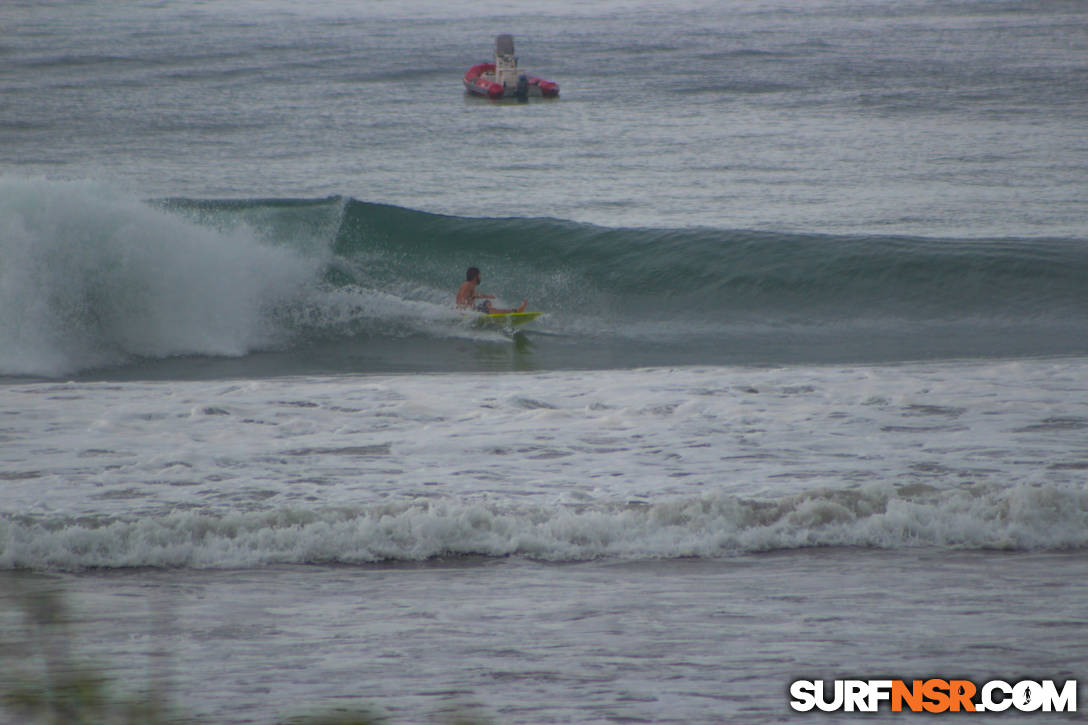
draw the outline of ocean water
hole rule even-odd
[[[173,2],[8,2],[0,6],[0,587],[5,688],[50,659],[21,624],[18,603],[45,591],[61,592],[71,615],[65,648],[92,662],[123,690],[160,687],[180,711],[208,723],[273,723],[314,712],[365,707],[398,722],[447,722],[460,714],[497,722],[793,722],[788,685],[795,679],[1088,679],[1088,284],[1088,8],[1077,2],[574,2]],[[560,99],[493,102],[465,95],[459,78],[503,32],[514,33],[522,68],[560,84]],[[451,304],[468,265],[483,269],[483,290],[546,312],[525,330],[479,329]],[[1076,715],[1005,713],[1002,722],[1066,721]],[[886,710],[868,720],[913,720]]]

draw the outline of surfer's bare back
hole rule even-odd
[[[479,292],[477,288],[481,280],[481,274],[479,269],[475,267],[469,267],[466,273],[466,281],[460,285],[456,298],[456,305],[458,309],[472,309],[484,313],[504,313],[524,312],[527,305],[527,298],[517,309],[494,308],[490,301],[496,297],[488,293]]]

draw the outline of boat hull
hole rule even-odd
[[[481,63],[471,67],[464,75],[464,84],[467,91],[473,94],[495,99],[518,96],[520,90],[515,86],[505,86],[495,80],[495,65],[491,63]],[[550,98],[559,97],[559,87],[557,83],[549,81],[527,74],[523,74],[527,81],[526,92],[528,96]]]

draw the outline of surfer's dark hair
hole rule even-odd
[[[480,275],[480,270],[475,267],[469,267],[466,274],[466,281],[473,281],[476,277]]]

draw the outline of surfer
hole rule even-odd
[[[475,267],[469,267],[466,273],[466,280],[459,288],[456,298],[456,305],[458,309],[472,309],[484,313],[507,313],[524,312],[527,305],[527,299],[523,301],[519,307],[515,309],[494,308],[490,300],[496,299],[495,295],[479,292],[477,288],[481,280],[481,274],[479,269]]]

